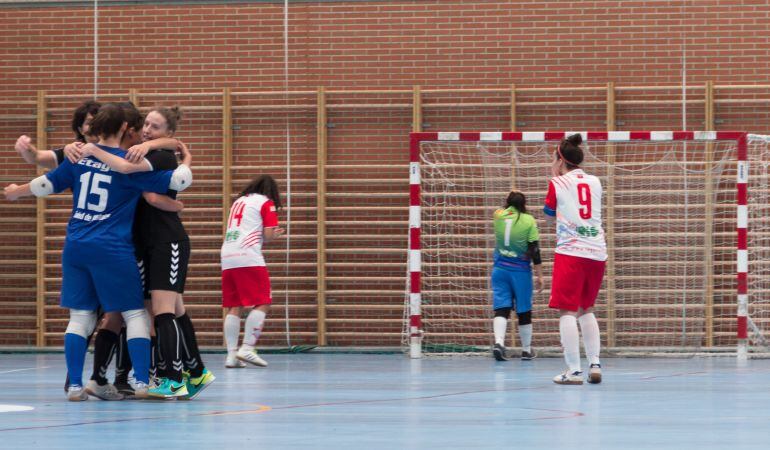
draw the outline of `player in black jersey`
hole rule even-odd
[[[135,245],[145,279],[146,297],[151,298],[159,352],[159,383],[150,389],[149,395],[164,398],[178,397],[192,399],[214,380],[213,374],[205,368],[198,349],[192,322],[184,309],[182,300],[190,251],[189,238],[176,212],[165,211],[152,206],[146,201],[140,200],[135,217],[134,230]],[[190,166],[191,156],[184,145],[172,139],[180,116],[179,110],[175,108],[156,108],[149,112],[145,120],[143,131],[144,144],[131,148],[125,159],[116,157],[93,146],[82,147],[88,154],[110,165],[114,170],[125,173],[154,170],[164,170],[179,165],[174,151],[169,149],[153,150],[164,138],[169,139],[167,147],[179,147],[182,152],[183,164]],[[167,195],[174,199],[177,192],[169,191]],[[142,159],[133,164],[129,159]],[[182,371],[187,368],[187,375]]]

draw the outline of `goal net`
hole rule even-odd
[[[606,275],[596,308],[604,344],[609,350],[648,351],[735,351],[739,336],[738,303],[742,266],[736,229],[739,199],[738,181],[741,155],[737,141],[745,134],[720,132],[607,132],[584,134],[584,170],[600,178],[604,190],[602,210],[609,255]],[[542,210],[554,152],[560,139],[572,133],[413,133],[412,142],[410,229],[410,259],[403,344],[416,356],[421,352],[487,352],[492,341],[492,313],[489,283],[494,245],[491,214],[502,205],[513,187],[527,196],[527,209],[539,222],[546,289],[533,297],[533,346],[559,348],[558,314],[547,307],[555,240],[554,227],[546,225]],[[749,195],[751,203],[750,259],[756,260],[750,282],[752,312],[747,326],[756,342],[770,317],[770,305],[760,293],[768,291],[770,263],[764,264],[760,251],[770,251],[770,233],[760,233],[758,228],[768,222],[768,142],[752,136],[749,147],[750,159],[764,165],[751,173]],[[506,345],[516,347],[515,317],[511,318]]]

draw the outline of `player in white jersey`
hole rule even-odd
[[[231,207],[224,242],[221,249],[223,307],[228,310],[224,322],[224,333],[228,353],[225,366],[229,368],[242,368],[247,363],[266,368],[267,364],[257,353],[255,347],[261,333],[267,313],[272,302],[269,276],[262,250],[262,245],[282,235],[283,231],[278,225],[276,209],[281,207],[280,195],[277,184],[271,176],[263,175],[253,180],[240,194]],[[243,345],[238,348],[241,314],[243,308],[250,309],[245,322]]]
[[[552,379],[558,384],[583,384],[583,374],[581,370],[578,323],[582,332],[585,350],[589,364],[589,383],[601,383],[600,346],[600,332],[593,309],[603,278],[607,256],[605,237],[601,222],[602,187],[599,179],[584,172],[579,166],[583,161],[582,138],[579,133],[562,140],[554,155],[552,170],[554,177],[549,182],[544,211],[548,218],[555,218],[557,239],[554,259],[551,296],[549,306],[560,311],[560,335],[568,370]]]

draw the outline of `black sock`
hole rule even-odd
[[[117,347],[119,340],[119,336],[113,332],[107,329],[102,329],[98,331],[94,340],[94,360],[93,371],[91,379],[95,381],[100,385],[109,383],[106,377],[108,368]]]
[[[132,368],[127,346],[126,328],[124,326],[120,332],[120,340],[117,347],[116,357],[115,380],[115,384],[128,384],[128,375]]]
[[[151,356],[149,369],[150,375],[150,379],[157,378],[158,374],[157,368],[159,355],[157,341],[157,336],[151,336],[151,349],[150,354]]]
[[[181,382],[183,378],[182,373],[183,366],[180,345],[180,332],[173,313],[166,313],[155,316],[155,322],[156,332],[160,354],[165,363],[165,377],[177,382]]]
[[[190,378],[196,378],[201,376],[205,367],[201,357],[196,338],[193,324],[189,316],[186,313],[181,316],[176,318],[176,322],[179,325],[182,336],[182,345],[184,353],[183,363],[190,373]]]

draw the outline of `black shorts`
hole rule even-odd
[[[185,284],[190,255],[190,244],[189,240],[175,242],[154,244],[137,249],[137,261],[142,279],[145,299],[150,299],[150,291],[161,290],[183,293]]]

